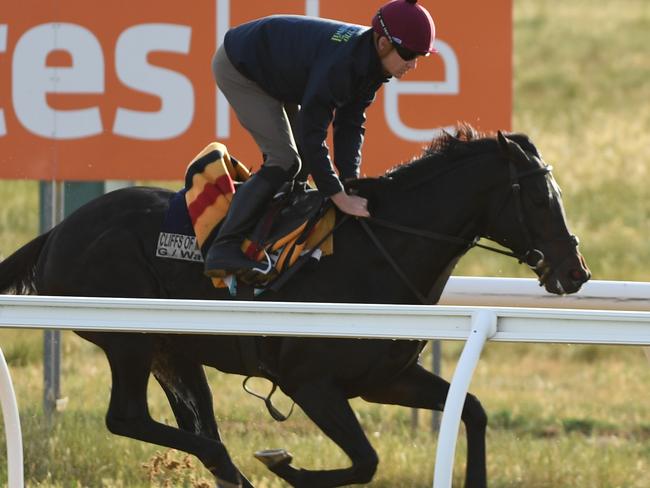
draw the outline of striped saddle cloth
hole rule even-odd
[[[286,191],[282,191],[274,197],[263,217],[242,244],[242,250],[249,258],[260,261],[260,268],[270,267],[266,274],[255,273],[242,278],[252,284],[264,286],[293,265],[304,254],[310,253],[316,259],[333,253],[333,240],[331,232],[335,222],[335,209],[327,204],[316,189],[295,189],[288,185]],[[246,181],[250,176],[248,169],[228,153],[226,146],[214,141],[197,155],[189,165],[186,172],[184,193],[185,201],[196,239],[198,249],[204,257],[216,235],[220,224],[226,215],[232,198],[238,185]],[[227,287],[229,279],[211,278],[215,287]]]

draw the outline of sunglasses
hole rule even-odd
[[[389,31],[385,23],[380,9],[377,13],[377,17],[380,25],[385,35],[397,52],[400,57],[405,61],[410,61],[415,59],[423,54],[411,50],[402,46],[394,40]]]

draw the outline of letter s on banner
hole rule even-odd
[[[393,79],[385,86],[384,106],[387,123],[389,127],[396,135],[405,140],[415,142],[427,142],[444,130],[452,130],[452,128],[435,128],[419,129],[407,126],[401,119],[399,111],[399,95],[457,95],[460,91],[460,76],[458,58],[450,45],[440,40],[436,40],[435,46],[438,51],[437,55],[443,58],[445,69],[445,81],[404,81]]]
[[[39,25],[22,34],[14,50],[12,71],[13,101],[16,116],[27,130],[40,136],[56,139],[76,139],[102,134],[102,124],[98,107],[75,110],[54,110],[47,103],[47,93],[68,93],[83,94],[104,92],[104,58],[99,42],[92,32],[82,26],[66,23],[49,23]],[[67,51],[72,58],[72,67],[50,67],[46,65],[48,54],[58,50]]]
[[[191,27],[171,24],[143,24],[126,29],[118,38],[115,55],[117,75],[122,82],[131,88],[158,96],[162,104],[159,112],[143,112],[122,108],[118,108],[113,129],[114,134],[137,139],[152,140],[171,139],[183,134],[189,127],[193,121],[195,100],[193,85],[187,77],[171,70],[147,64],[147,54],[156,51],[167,51],[185,54],[189,53],[191,37]]]

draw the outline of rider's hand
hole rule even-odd
[[[349,195],[344,191],[335,194],[330,197],[334,204],[344,213],[355,216],[362,217],[369,217],[370,215],[368,211],[368,202],[365,198],[355,195]]]

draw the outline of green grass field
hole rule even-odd
[[[541,0],[515,0],[515,29],[514,130],[528,133],[551,165],[562,188],[571,229],[581,237],[581,249],[597,279],[650,281],[650,197],[647,187],[650,176],[650,52],[650,3],[645,0],[620,0],[604,2]],[[625,347],[488,344],[470,389],[480,398],[489,415],[488,466],[490,486],[498,488],[644,488],[649,486],[650,456],[650,363],[640,348]],[[41,332],[0,331],[0,344],[10,365],[20,404],[24,435],[27,485],[35,487],[115,487],[212,486],[209,474],[185,455],[110,435],[102,424],[110,389],[109,369],[99,349],[65,332],[62,389],[68,405],[47,425],[41,411],[42,383],[42,336]],[[261,403],[241,391],[241,378],[210,371],[216,413],[230,453],[258,488],[273,488],[283,486],[251,457],[254,450],[281,446],[292,450],[298,465],[308,468],[345,466],[346,458],[298,411],[286,425],[272,422]],[[354,406],[382,460],[372,487],[415,488],[431,486],[436,439],[427,433],[429,414],[421,416],[420,430],[411,433],[409,409],[371,405],[355,399]],[[38,194],[36,182],[0,182],[0,255],[6,256],[37,233]],[[461,262],[456,275],[530,276],[510,260],[475,250]],[[152,415],[165,422],[174,423],[159,387],[150,385]],[[457,343],[444,343],[443,376],[450,377],[462,346]],[[460,439],[456,457],[455,485],[461,486],[464,466],[464,442]],[[0,449],[0,480],[6,479],[4,444]],[[288,407],[287,399],[278,399],[281,406]]]

